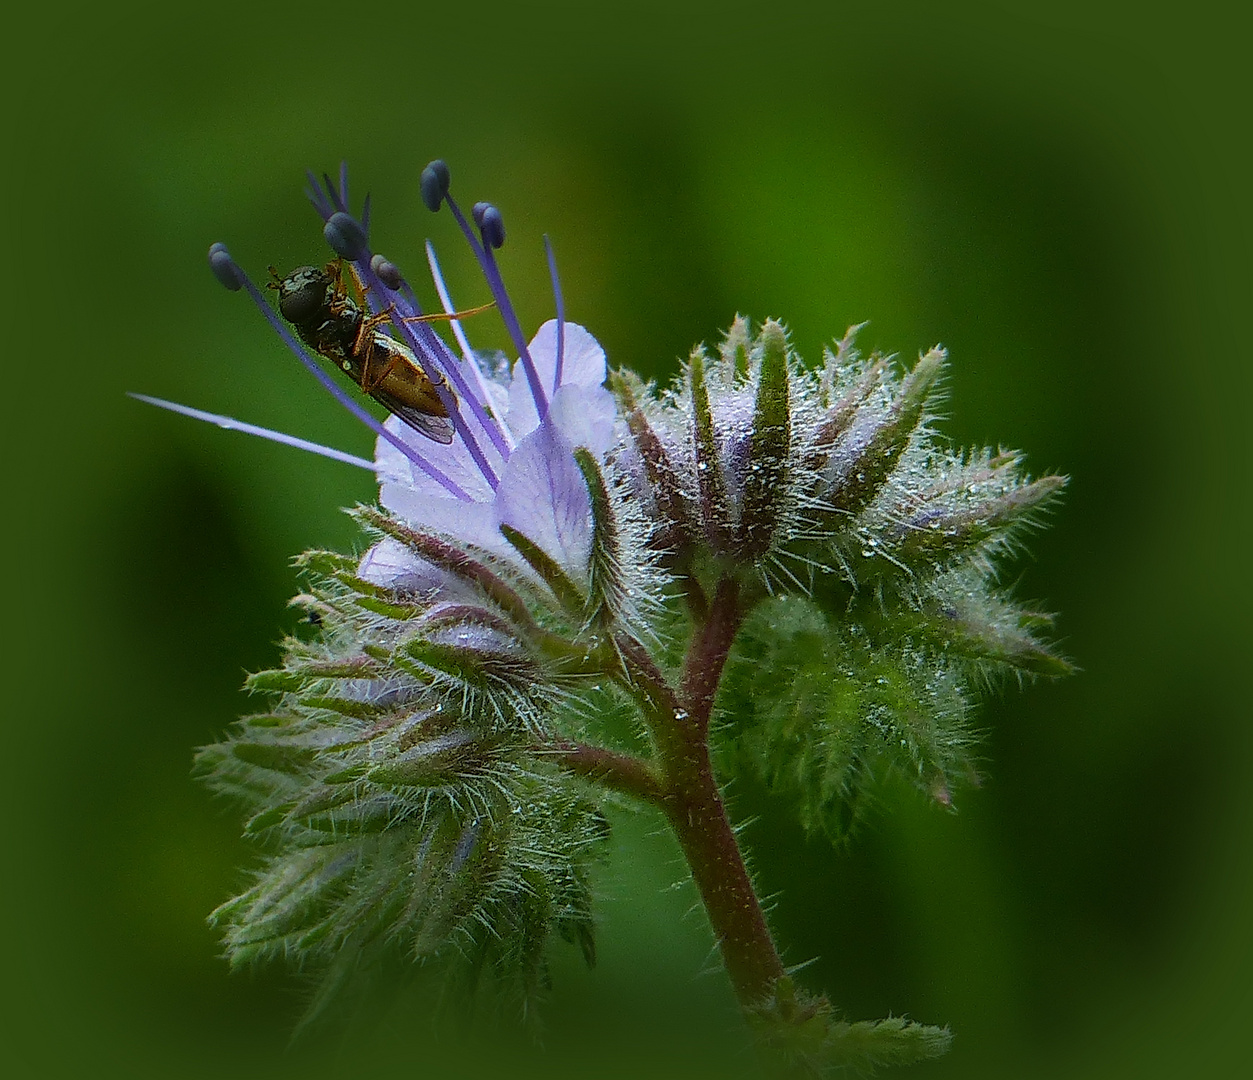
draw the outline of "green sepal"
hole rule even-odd
[[[302,775],[308,772],[317,756],[317,752],[315,748],[292,743],[270,743],[246,741],[232,743],[232,751],[235,757],[246,764],[274,771]]]
[[[665,448],[638,402],[638,394],[644,390],[637,377],[629,371],[613,371],[609,377],[609,387],[616,397],[644,469],[662,526],[657,539],[658,545],[682,560],[693,542],[691,516],[677,480],[677,472]]]
[[[399,603],[366,595],[359,595],[354,598],[355,605],[365,611],[399,621],[404,621],[420,617],[426,610],[426,606],[409,603]]]
[[[738,381],[748,378],[750,368],[751,337],[749,321],[738,313],[720,345],[720,354],[723,363]]]
[[[582,447],[575,447],[574,456],[588,490],[593,523],[588,572],[588,593],[584,610],[585,626],[603,628],[611,625],[623,607],[626,589],[622,581],[621,549],[619,531],[609,494],[599,463],[591,452]]]
[[[372,702],[325,694],[304,694],[301,699],[301,703],[304,708],[312,710],[323,710],[359,720],[372,720],[381,713],[388,711],[389,706],[381,706]]]
[[[333,809],[356,800],[359,794],[347,783],[339,783],[329,786],[315,789],[298,802],[292,806],[289,817],[300,818]],[[332,776],[326,778],[326,784],[332,784]],[[345,770],[333,776],[342,776]]]
[[[1057,678],[1075,674],[1076,667],[1034,636],[1034,631],[1052,626],[1052,618],[1041,613],[1020,611],[1011,604],[986,595],[978,604],[965,599],[958,605],[951,605],[941,600],[934,601],[910,624],[910,620],[903,620],[902,630],[925,633],[944,651],[981,667],[1000,667],[1049,678]]]
[[[740,557],[754,560],[766,552],[771,545],[780,517],[780,506],[785,494],[791,441],[788,352],[785,331],[776,321],[769,320],[764,325],[757,341],[761,359],[742,509],[738,528]]]
[[[359,562],[356,558],[335,552],[322,550],[309,550],[295,557],[292,562],[297,569],[326,578],[333,578],[342,573],[355,574]]]
[[[446,945],[456,924],[479,897],[494,861],[493,824],[486,818],[476,818],[461,823],[451,816],[426,847],[425,854],[416,861],[413,886],[416,932],[413,941],[413,950],[417,955],[430,954]]]
[[[1024,519],[1045,505],[1066,486],[1067,478],[1051,475],[1032,482],[1015,486],[1004,492],[951,509],[937,511],[926,519],[925,524],[903,528],[894,552],[901,560],[911,564],[921,557],[940,563],[960,557]]]
[[[931,798],[969,774],[969,744],[960,671],[954,663],[898,640],[877,642],[845,629],[843,615],[827,615],[805,597],[780,596],[759,606],[746,623],[731,653],[717,701],[726,735],[718,747],[723,769],[730,774],[747,770],[778,793],[792,800],[802,827],[840,843],[865,812],[867,794],[886,769],[895,768]]]
[[[324,783],[334,785],[352,784],[364,777],[370,766],[368,762],[359,762],[328,774],[322,778]]]
[[[895,468],[923,417],[928,399],[936,386],[946,358],[945,351],[937,348],[929,351],[905,378],[891,406],[858,458],[839,479],[838,487],[827,497],[834,508],[844,514],[857,514],[868,505]]]
[[[379,673],[375,657],[370,656],[367,649],[362,649],[367,655],[334,660],[290,660],[288,668],[270,669],[250,674],[245,681],[245,688],[251,692],[280,693],[299,693],[312,683],[335,679],[356,679],[376,677]]]
[[[538,630],[523,598],[486,565],[440,537],[412,529],[380,510],[370,507],[358,507],[353,513],[363,524],[399,542],[421,559],[476,587],[504,612],[523,633],[536,634]]]
[[[405,786],[420,787],[448,783],[481,765],[487,749],[482,735],[469,729],[456,729],[418,744],[369,770],[365,777],[369,782],[385,786]]]
[[[701,512],[706,538],[717,555],[728,554],[732,546],[731,519],[727,486],[718,449],[706,379],[704,350],[697,346],[689,357],[689,375],[693,416],[693,435]]]
[[[253,714],[240,718],[239,722],[243,727],[250,728],[266,729],[270,730],[290,726],[296,718],[294,715],[286,713],[266,713],[262,714]]]
[[[536,573],[548,586],[560,605],[567,613],[578,616],[585,607],[586,599],[580,589],[559,564],[536,543],[512,526],[502,522],[499,528],[502,535]]]
[[[244,834],[258,834],[282,823],[287,817],[290,810],[294,804],[288,803],[268,809],[249,818],[244,825]]]
[[[885,360],[879,358],[872,363],[851,388],[846,391],[828,410],[817,427],[811,441],[811,450],[807,461],[811,467],[820,468],[826,461],[831,449],[850,428],[859,410],[865,405],[882,382],[887,365]]]
[[[284,669],[268,669],[262,671],[251,673],[246,677],[245,686],[248,691],[271,693],[297,693],[307,685],[309,677],[301,673]]]
[[[479,689],[489,690],[503,684],[519,689],[528,689],[534,686],[540,677],[538,667],[520,650],[503,650],[466,647],[415,637],[403,644],[403,654],[427,669]]]
[[[365,836],[381,833],[395,827],[397,818],[397,807],[393,798],[380,794],[362,799],[346,800],[342,803],[302,817],[300,825],[335,842],[344,837]]]

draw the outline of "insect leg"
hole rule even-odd
[[[458,320],[483,313],[495,307],[495,300],[485,304],[458,312],[442,313],[431,313],[405,317],[401,320],[405,322],[427,323],[441,321],[451,321]]]

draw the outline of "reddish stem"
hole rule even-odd
[[[771,996],[773,985],[785,973],[726,812],[710,766],[707,748],[703,739],[692,744],[690,756],[683,764],[682,784],[675,784],[663,807],[683,849],[719,945],[727,972],[741,1005],[746,1008],[761,1004]]]
[[[598,746],[565,739],[557,739],[543,749],[556,757],[558,764],[570,772],[620,792],[660,805],[666,794],[656,770],[650,763],[635,757]]]
[[[687,712],[703,733],[707,730],[717,689],[730,647],[744,615],[739,609],[739,586],[734,578],[724,577],[717,586],[704,623],[695,636],[686,657],[681,686],[681,695]]]
[[[734,638],[744,618],[738,583],[728,575],[718,583],[705,620],[695,634],[685,662],[679,698],[686,715],[659,718],[659,726],[671,728],[672,739],[658,739],[668,792],[664,807],[685,854],[715,934],[734,990],[743,1007],[755,1006],[770,997],[775,982],[785,974],[714,777],[708,749],[708,730],[717,688]]]

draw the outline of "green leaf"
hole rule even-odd
[[[780,597],[759,607],[743,628],[730,657],[717,703],[723,721],[719,746],[720,761],[728,772],[748,771],[794,803],[803,827],[841,841],[864,813],[866,792],[886,766],[898,769],[927,795],[945,802],[949,789],[969,773],[969,738],[965,722],[966,705],[959,669],[909,642],[873,641],[863,634],[854,634],[802,597]]]
[[[833,1069],[850,1069],[865,1073],[884,1066],[911,1064],[943,1055],[951,1046],[952,1037],[948,1028],[919,1024],[902,1017],[890,1017],[876,1021],[849,1022],[839,1019],[826,998],[812,996],[798,987],[789,975],[776,980],[771,998],[748,1011],[749,1020],[759,1040],[788,1066],[790,1075],[827,1076]]]

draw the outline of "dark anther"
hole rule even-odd
[[[355,262],[364,252],[367,246],[367,239],[364,228],[356,220],[346,213],[341,211],[333,214],[324,225],[324,235],[331,248],[339,255]]]
[[[238,291],[243,285],[243,274],[230,255],[224,243],[213,243],[209,250],[208,260],[212,272],[219,282],[227,289],[231,291]]]
[[[450,173],[447,165],[443,160],[437,159],[428,164],[421,174],[420,188],[422,200],[430,211],[437,212],[450,188]]]
[[[494,249],[502,248],[505,238],[505,232],[502,215],[494,205],[485,202],[475,203],[472,209],[472,215],[481,232],[485,246]]]
[[[399,290],[403,283],[403,278],[398,268],[392,263],[380,254],[374,254],[371,260],[371,269],[384,285],[393,290]]]

